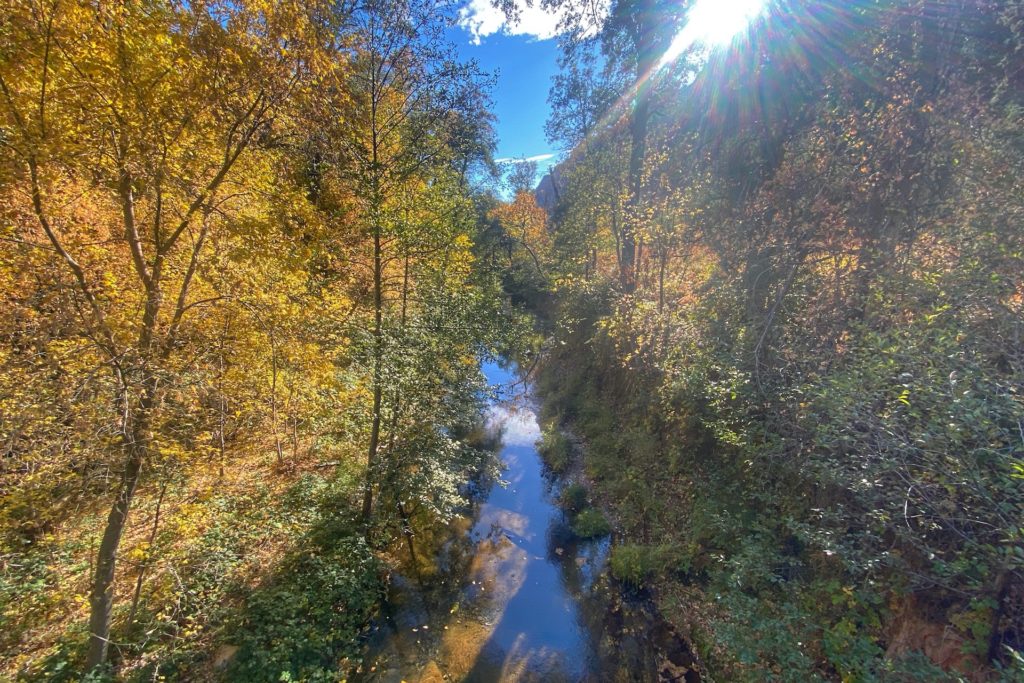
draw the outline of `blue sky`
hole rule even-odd
[[[538,180],[557,159],[557,151],[545,138],[544,125],[549,113],[547,98],[552,76],[556,73],[558,50],[556,38],[559,16],[541,10],[539,0],[530,3],[518,2],[519,20],[510,25],[501,11],[493,6],[493,0],[462,0],[458,28],[453,29],[453,39],[464,58],[477,60],[484,70],[498,74],[498,81],[493,95],[499,140],[497,159],[532,158],[538,160]],[[689,10],[685,27],[676,37],[660,63],[667,64],[694,47],[708,51],[732,46],[743,37],[756,17],[767,11],[768,0],[696,0]],[[595,0],[598,6],[607,11],[608,0]]]
[[[549,110],[547,99],[552,77],[557,71],[558,46],[554,36],[556,19],[538,11],[523,16],[519,25],[509,27],[499,12],[491,7],[490,0],[472,0],[460,13],[462,20],[460,28],[453,30],[452,38],[464,58],[477,60],[483,70],[497,74],[497,83],[492,94],[499,142],[496,159],[546,157],[538,160],[538,179],[556,160],[556,150],[546,140],[544,126]]]

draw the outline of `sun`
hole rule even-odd
[[[765,0],[697,0],[687,15],[687,28],[691,28],[697,42],[704,43],[708,48],[728,44],[739,34],[764,10]]]
[[[685,25],[673,41],[660,62],[660,67],[673,61],[691,46],[700,45],[709,50],[728,45],[748,27],[764,10],[768,0],[697,0],[688,12]]]

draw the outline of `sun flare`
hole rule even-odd
[[[673,41],[660,62],[661,67],[675,60],[686,50],[695,45],[701,45],[707,49],[712,49],[730,44],[739,35],[765,10],[766,0],[697,0],[687,14],[686,24]]]

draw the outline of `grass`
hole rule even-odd
[[[563,433],[556,427],[546,428],[538,445],[538,450],[548,468],[556,474],[563,474],[568,471],[571,464],[572,448],[570,443]]]

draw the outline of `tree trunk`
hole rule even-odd
[[[272,385],[271,400],[273,428],[277,461],[279,465],[283,463],[283,450],[279,427],[279,414],[277,400],[277,392],[278,368],[276,338],[272,331],[270,336],[272,355]]]
[[[662,314],[664,307],[665,299],[664,295],[665,285],[665,278],[668,256],[666,248],[661,250],[660,257],[658,283],[658,312]]]
[[[162,505],[166,491],[167,485],[165,481],[161,486],[159,495],[156,507],[153,525],[149,538],[146,558],[143,562],[138,575],[128,619],[129,624],[134,622],[141,596],[141,592],[146,572],[150,563],[151,552],[158,532]]]
[[[647,132],[650,115],[649,94],[644,91],[642,80],[647,77],[654,65],[650,58],[642,58],[638,61],[637,81],[638,87],[629,120],[631,147],[628,171],[629,195],[628,212],[621,229],[620,284],[624,292],[631,293],[636,289],[636,234],[635,227],[640,219],[642,203],[643,174],[646,151]],[[645,36],[637,39],[640,48],[649,39]],[[641,50],[643,56],[646,50]]]
[[[225,437],[226,423],[227,401],[226,397],[222,395],[220,401],[220,410],[218,432],[218,442],[217,442],[219,457],[219,467],[218,474],[219,478],[225,477]]]
[[[137,408],[128,413],[124,431],[126,451],[125,467],[117,497],[108,515],[107,523],[101,539],[90,598],[89,642],[87,660],[87,670],[92,670],[106,661],[108,653],[117,551],[124,531],[143,465],[148,454],[152,436],[151,432],[152,414],[156,404],[158,379],[152,372],[153,348],[162,301],[162,258],[158,253],[153,262],[151,270],[147,272],[143,263],[139,268],[139,276],[145,287],[146,299],[137,347],[142,361],[142,391]],[[128,394],[124,392],[124,406],[128,404]]]
[[[100,544],[90,598],[91,613],[89,623],[90,636],[86,668],[90,671],[107,660],[113,601],[113,586],[118,548],[127,523],[128,516],[151,439],[150,430],[151,411],[155,402],[155,378],[149,377],[147,381],[148,387],[132,420],[132,426],[127,448],[126,466],[120,485],[118,495],[110,511]]]
[[[362,515],[364,522],[369,521],[371,515],[373,502],[373,475],[376,465],[379,447],[380,435],[383,385],[383,277],[382,246],[379,226],[374,227],[374,319],[373,342],[373,403],[370,439],[369,443]]]
[[[294,413],[291,417],[291,430],[292,456],[293,460],[298,461],[298,435],[297,430],[298,422],[298,418]]]

